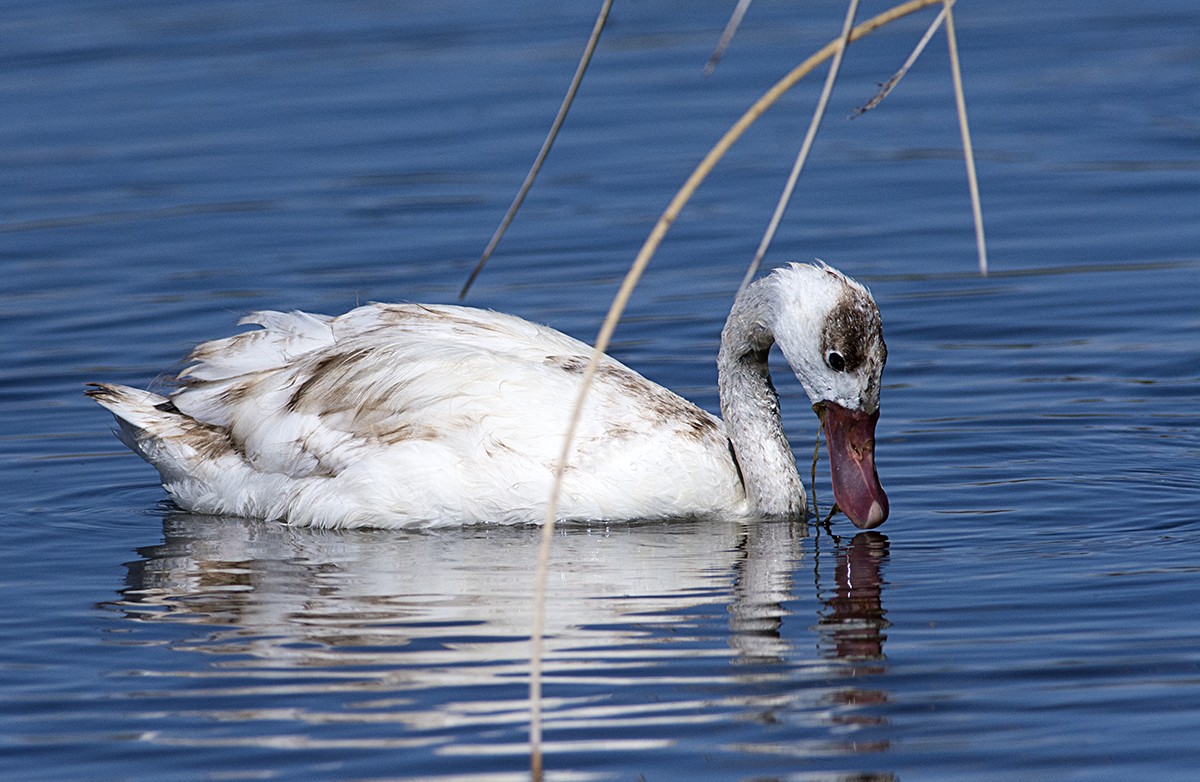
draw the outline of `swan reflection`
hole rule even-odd
[[[541,532],[538,528],[471,528],[415,532],[302,530],[258,521],[170,513],[164,521],[164,542],[140,549],[116,605],[130,620],[198,625],[172,642],[171,648],[222,655],[204,675],[232,678],[225,692],[239,704],[221,719],[270,721],[281,713],[272,699],[309,694],[341,723],[384,721],[403,724],[442,751],[462,737],[464,727],[504,729],[500,743],[523,744],[534,566]],[[688,722],[714,722],[752,713],[772,722],[814,710],[805,698],[817,691],[824,725],[830,702],[853,711],[886,695],[844,688],[844,678],[876,672],[884,663],[883,565],[887,557],[887,537],[875,532],[860,533],[847,544],[808,536],[804,525],[679,522],[562,529],[555,536],[549,582],[546,649],[549,730],[574,727],[600,734],[613,725],[646,727],[638,742],[671,742]],[[821,685],[797,696],[796,678],[810,677]],[[310,712],[288,711],[302,722],[316,719]]]
[[[884,631],[888,626],[882,604],[883,581],[880,569],[888,557],[889,545],[887,537],[879,533],[867,532],[855,536],[849,545],[836,550],[835,588],[832,594],[820,594],[825,607],[819,622],[822,650],[827,656],[839,659],[871,661],[883,659]]]

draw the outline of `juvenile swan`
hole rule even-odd
[[[192,512],[246,516],[320,527],[404,527],[496,523],[539,523],[543,517],[561,441],[591,347],[559,332],[509,315],[459,306],[372,303],[335,318],[299,312],[257,312],[240,321],[262,328],[198,345],[180,376],[182,387],[166,397],[125,386],[99,383],[87,393],[116,416],[121,441],[156,468],[175,503]],[[803,519],[806,493],[782,425],[766,358],[777,342],[821,418],[827,440],[836,503],[859,528],[875,528],[888,517],[888,503],[874,467],[874,438],[886,352],[878,310],[867,289],[829,266],[792,264],[754,283],[736,299],[722,333],[718,364],[721,420],[609,357],[604,357],[587,400],[563,483],[557,514],[564,519],[610,520],[721,516]]]

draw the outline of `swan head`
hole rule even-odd
[[[877,475],[874,454],[876,424],[879,414],[881,377],[887,355],[879,311],[869,291],[862,285],[823,263],[818,265],[794,264],[776,270],[767,279],[775,301],[772,331],[777,344],[802,385],[822,423],[829,454],[836,504],[858,528],[871,529],[883,523],[889,512],[888,500]]]

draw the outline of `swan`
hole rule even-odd
[[[261,328],[197,345],[170,396],[114,384],[96,383],[85,393],[114,414],[122,442],[158,470],[164,487],[179,507],[196,513],[274,519],[301,526],[395,528],[542,521],[564,432],[592,348],[579,340],[514,316],[462,306],[374,303],[336,317],[298,312],[257,311],[239,322]],[[557,517],[566,520],[622,520],[717,516],[804,519],[806,493],[781,422],[778,399],[768,371],[768,351],[776,342],[815,407],[826,437],[836,503],[858,528],[875,528],[888,517],[888,503],[875,468],[874,443],[886,351],[878,308],[867,289],[829,265],[787,265],[752,283],[736,298],[723,330],[718,357],[718,382],[722,420],[605,355],[599,364],[562,482]]]

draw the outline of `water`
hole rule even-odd
[[[716,522],[564,528],[556,537],[548,627],[547,764],[552,779],[1193,779],[1200,768],[1200,306],[1199,11],[1185,0],[1052,6],[964,1],[956,9],[995,274],[978,278],[941,38],[880,110],[846,121],[903,59],[926,21],[910,21],[855,47],[771,260],[825,258],[870,285],[882,308],[890,353],[877,454],[893,517],[876,533]],[[527,779],[526,655],[536,529],[325,533],[183,514],[166,502],[152,471],[111,438],[107,416],[80,393],[92,379],[143,385],[170,376],[191,344],[230,332],[239,314],[262,307],[339,312],[367,299],[450,301],[509,201],[557,105],[595,10],[588,4],[462,2],[420,8],[369,4],[7,3],[0,12],[0,253],[6,278],[0,289],[0,777],[16,780]],[[842,10],[759,2],[712,80],[698,75],[731,4],[620,3],[563,139],[472,300],[591,338],[619,278],[661,209],[708,146],[767,85],[833,34]],[[617,357],[713,409],[716,334],[801,136],[819,77],[769,115],[721,165],[670,233],[616,338]],[[806,464],[815,423],[795,382],[779,381],[794,448]],[[823,464],[817,498],[830,496]]]

